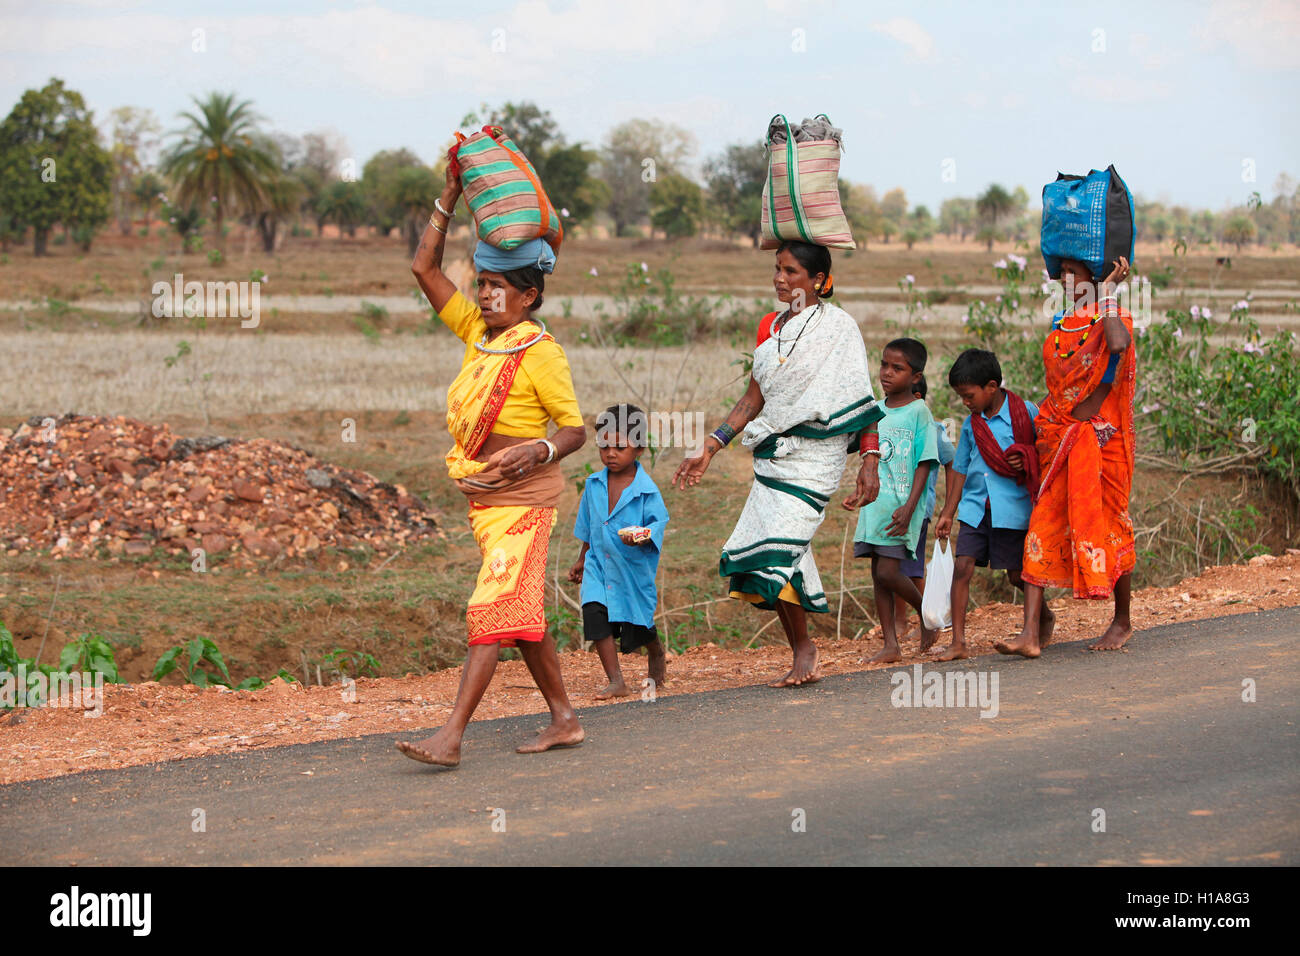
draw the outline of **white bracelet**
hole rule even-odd
[[[544,439],[538,440],[543,444],[547,446],[549,452],[547,458],[540,464],[548,464],[555,460],[557,453],[556,447],[551,441]]]
[[[455,218],[454,214],[443,208],[440,201],[440,197],[435,197],[435,206],[436,210],[446,216],[449,221]]]

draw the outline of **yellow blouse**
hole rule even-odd
[[[527,349],[493,429],[493,433],[524,438],[546,437],[548,420],[554,420],[558,427],[583,426],[569,367],[564,351],[557,343],[543,339]],[[467,345],[461,369],[470,365],[480,354],[474,346],[488,330],[479,308],[457,290],[438,316]]]

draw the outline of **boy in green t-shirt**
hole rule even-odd
[[[914,582],[902,571],[901,562],[915,558],[925,510],[917,506],[923,501],[930,471],[938,465],[938,449],[933,417],[925,403],[913,395],[913,386],[920,381],[928,356],[924,345],[914,339],[902,338],[891,341],[883,350],[880,377],[884,400],[885,418],[878,423],[880,492],[875,501],[861,507],[854,540],[854,557],[870,557],[874,596],[884,638],[884,649],[870,659],[875,664],[902,660],[896,631],[895,594],[920,613],[922,597]],[[937,638],[937,633],[922,624],[921,652],[927,651]]]

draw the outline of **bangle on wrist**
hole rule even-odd
[[[434,205],[437,212],[443,214],[447,219],[449,221],[455,218],[454,213],[450,212],[442,206],[440,197],[436,197]]]
[[[432,213],[427,224],[431,227],[444,235],[447,235],[447,229],[438,225],[437,221],[433,218],[437,215]]]
[[[556,459],[557,448],[550,440],[542,439],[538,441],[548,449],[547,457],[539,464],[548,464]]]
[[[724,422],[711,434],[719,443],[721,447],[726,447],[736,435],[736,430]]]

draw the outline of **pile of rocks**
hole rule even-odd
[[[58,419],[35,416],[15,430],[0,429],[0,544],[11,556],[30,549],[51,551],[55,556],[143,555],[160,546],[174,554],[200,548],[209,556],[229,550],[246,562],[309,555],[323,548],[367,546],[385,552],[428,536],[440,536],[436,514],[402,487],[379,482],[373,476],[322,463],[302,449],[263,439],[244,440],[219,437],[179,438],[165,424],[153,425],[131,419],[66,415]]]

